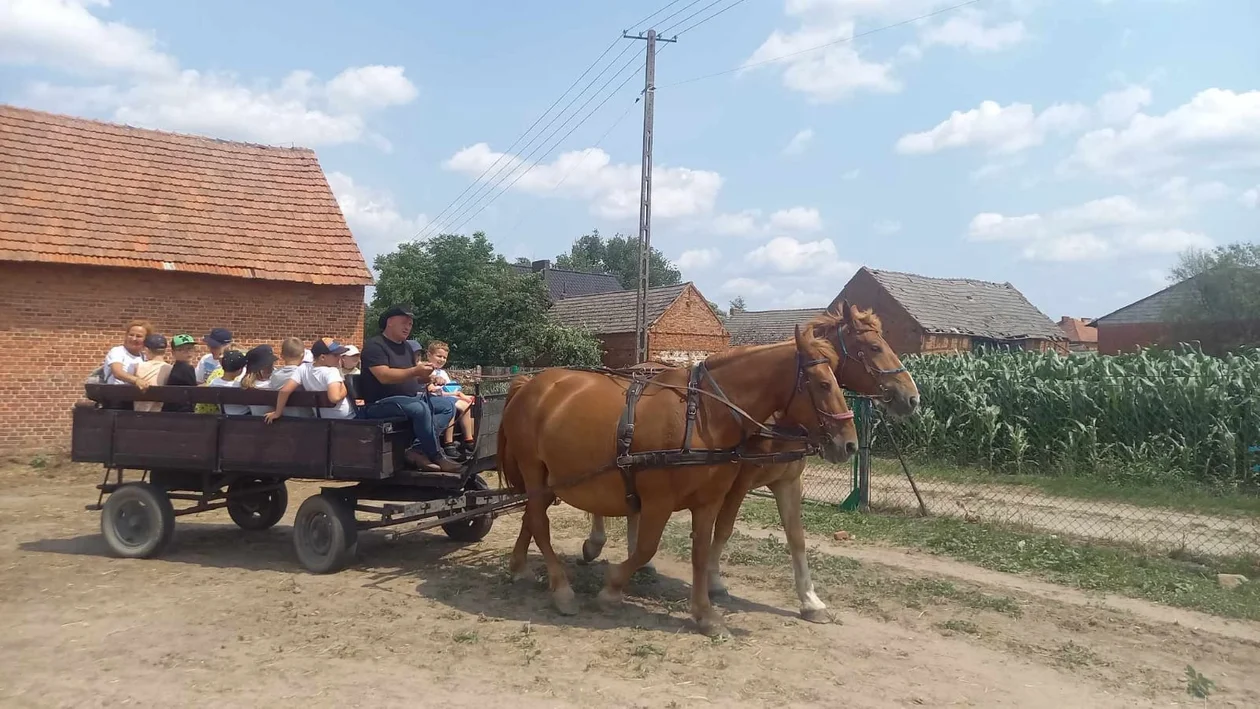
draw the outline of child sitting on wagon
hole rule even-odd
[[[455,399],[456,415],[443,433],[443,445],[445,454],[453,459],[459,459],[462,450],[454,444],[454,430],[457,419],[463,434],[462,452],[466,454],[474,453],[476,446],[471,408],[475,398],[460,391],[460,385],[451,378],[444,368],[449,358],[449,344],[435,339],[429,343],[427,350],[428,360],[434,367],[428,388],[430,394],[436,396],[447,396]]]

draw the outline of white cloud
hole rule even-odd
[[[720,288],[725,293],[733,295],[742,295],[746,296],[767,294],[772,290],[770,284],[760,280],[747,277],[738,277],[726,280]]]
[[[815,231],[822,228],[822,221],[818,209],[798,206],[787,209],[778,210],[770,216],[767,228],[776,231]]]
[[[925,27],[920,33],[921,44],[925,47],[939,45],[957,48],[966,48],[974,52],[990,52],[1006,50],[1022,42],[1026,37],[1026,30],[1022,21],[1016,20],[998,24],[986,25],[984,14],[969,8],[951,16],[942,23]]]
[[[1073,153],[1063,166],[1067,170],[1081,170],[1107,175],[1134,177],[1174,169],[1191,163],[1210,169],[1255,169],[1260,167],[1260,90],[1238,93],[1227,89],[1211,88],[1200,92],[1189,101],[1163,115],[1155,116],[1137,112],[1124,128],[1104,128],[1085,134],[1078,140]]]
[[[812,101],[822,103],[838,101],[862,90],[883,93],[893,93],[901,90],[902,83],[892,76],[892,63],[866,62],[851,43],[835,44],[816,51],[806,51],[854,35],[854,21],[841,19],[825,21],[818,24],[806,23],[793,33],[775,30],[743,64],[746,68],[783,57],[790,57],[784,62],[783,81],[788,88],[808,95]]]
[[[809,128],[800,130],[796,133],[783,150],[784,155],[794,155],[803,153],[808,144],[811,142],[814,136],[814,131]]]
[[[51,66],[78,73],[90,74],[131,72],[148,75],[169,75],[177,71],[174,59],[158,50],[155,35],[116,22],[107,22],[93,15],[88,6],[107,7],[108,0],[0,0],[0,63]]]
[[[485,143],[478,143],[459,151],[442,164],[447,169],[476,177],[494,165],[488,179],[497,180],[510,175],[502,184],[506,185],[516,180],[513,189],[537,195],[556,195],[588,200],[595,215],[610,219],[627,218],[638,214],[640,191],[639,179],[641,167],[638,163],[612,163],[610,155],[599,148],[591,148],[563,153],[550,163],[540,163],[531,169],[521,157],[495,152]],[[669,218],[694,216],[711,213],[723,181],[717,172],[678,167],[654,166],[653,171],[652,213],[654,217]]]
[[[790,237],[776,237],[765,244],[750,251],[745,257],[745,262],[762,267],[768,266],[779,273],[792,274],[810,271],[815,273],[833,272],[852,268],[852,264],[839,260],[835,244],[829,238],[808,242],[802,242]]]
[[[708,249],[694,249],[685,251],[673,262],[679,269],[704,269],[716,263],[720,258],[720,251],[717,249],[710,248]]]
[[[902,229],[902,225],[899,221],[887,219],[882,219],[875,222],[872,227],[876,233],[886,235],[897,233]]]
[[[92,13],[110,4],[104,0],[0,0],[0,63],[44,66],[80,75],[109,75],[109,83],[90,85],[63,85],[39,82],[28,85],[23,102],[49,110],[100,115],[108,119],[143,127],[207,134],[217,137],[265,143],[313,146],[367,141],[388,150],[388,141],[367,129],[367,118],[376,111],[414,101],[417,91],[400,66],[350,67],[325,84],[308,71],[293,71],[275,86],[262,81],[243,81],[234,74],[181,69],[177,58],[159,50],[154,35],[119,22],[106,22]]]
[[[1249,208],[1256,208],[1260,203],[1260,185],[1247,189],[1239,196],[1240,203]]]
[[[758,224],[758,220],[761,214],[760,210],[752,209],[736,213],[726,213],[715,216],[712,222],[712,230],[720,235],[739,236],[747,236],[757,233],[761,228]]]
[[[1062,103],[1051,105],[1039,113],[1028,103],[1014,103],[1004,106],[993,100],[983,101],[978,107],[967,111],[953,111],[948,118],[929,130],[902,136],[895,145],[896,152],[910,155],[932,153],[952,148],[983,147],[990,155],[1011,155],[1042,144],[1052,135],[1066,135],[1088,127],[1092,124],[1111,124],[1127,120],[1151,101],[1151,92],[1144,87],[1130,86],[1102,95],[1093,107],[1075,103]]]
[[[1198,186],[1170,181],[1152,194],[1148,205],[1127,196],[1117,195],[1058,209],[1045,214],[1038,213],[1010,216],[997,213],[979,213],[969,223],[967,240],[974,242],[1012,242],[1021,244],[1024,258],[1047,261],[1075,261],[1098,260],[1124,254],[1166,254],[1177,253],[1189,247],[1210,247],[1213,242],[1203,233],[1169,224],[1192,215],[1198,203],[1219,197],[1220,191],[1210,183]]]
[[[369,266],[372,266],[375,256],[395,250],[400,244],[414,240],[428,223],[428,219],[423,215],[404,217],[397,208],[391,194],[358,184],[349,175],[336,171],[327,173],[327,179],[350,228]]]

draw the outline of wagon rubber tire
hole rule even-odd
[[[242,529],[252,531],[262,531],[270,528],[279,522],[287,511],[288,499],[287,489],[283,481],[259,477],[251,477],[234,480],[227,488],[227,510],[233,522]],[[264,492],[240,494],[242,490],[269,484],[279,484],[279,488]]]
[[[480,541],[486,537],[491,530],[494,520],[492,512],[486,514],[458,520],[440,525],[443,531],[449,539],[457,542],[472,543]],[[474,476],[467,487],[466,491],[485,491],[490,488],[480,476]]]
[[[334,573],[343,569],[352,562],[357,552],[357,529],[352,505],[346,499],[335,495],[320,493],[307,498],[298,509],[293,526],[293,539],[296,552],[300,562],[308,571],[321,574]]]
[[[105,541],[112,552],[123,558],[148,558],[158,555],[167,545],[173,536],[175,523],[175,513],[169,497],[160,489],[147,482],[131,482],[122,485],[109,495],[102,507],[101,518],[101,531]]]

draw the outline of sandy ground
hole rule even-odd
[[[587,524],[581,514],[565,506],[552,509],[557,546],[567,558],[584,611],[568,619],[551,611],[536,551],[530,555],[539,577],[534,583],[509,583],[504,561],[520,517],[499,518],[491,535],[478,545],[456,545],[439,535],[419,534],[389,542],[376,532],[363,537],[357,564],[336,576],[307,575],[295,562],[288,525],[299,502],[317,487],[291,484],[291,513],[281,525],[262,534],[238,531],[222,512],[180,519],[174,543],[163,558],[137,561],[109,558],[98,532],[98,516],[81,508],[94,497],[97,468],[67,465],[41,469],[0,464],[0,705],[7,707],[204,706],[420,706],[479,707],[510,702],[517,707],[762,707],[1084,707],[1203,706],[1184,692],[1187,663],[1217,683],[1210,706],[1260,706],[1260,626],[1174,613],[1146,603],[1092,598],[1029,580],[873,546],[816,540],[816,583],[836,622],[819,626],[799,620],[785,554],[771,531],[746,529],[734,539],[726,575],[735,597],[721,604],[734,637],[716,642],[694,633],[687,615],[689,567],[679,559],[687,528],[671,531],[673,542],[657,556],[660,576],[638,575],[623,609],[601,613],[593,601],[605,566],[574,563]],[[624,540],[610,539],[604,556],[623,559]]]
[[[915,479],[930,515],[968,518],[981,521],[1015,525],[1080,538],[1132,543],[1155,549],[1181,549],[1194,553],[1213,555],[1260,553],[1260,518],[1215,516],[1162,508],[1137,506],[1111,501],[1096,501],[1047,495],[1031,487]],[[900,508],[918,512],[918,503],[905,476],[872,473],[871,504],[882,509]],[[848,471],[835,472],[834,468],[818,466],[806,469],[806,496],[814,500],[839,502],[848,495],[851,481]]]

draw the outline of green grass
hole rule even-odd
[[[1260,557],[1203,558],[1194,560],[1148,555],[1124,548],[1087,544],[1051,536],[1014,531],[994,525],[967,523],[957,519],[846,513],[829,506],[806,504],[801,512],[806,530],[826,536],[837,530],[847,530],[860,540],[877,540],[901,546],[915,547],[997,571],[1030,574],[1048,581],[1080,589],[1113,593],[1226,617],[1260,620]],[[745,501],[739,517],[744,521],[761,526],[780,527],[777,508],[770,501],[750,499]],[[1216,573],[1240,573],[1254,580],[1236,589],[1222,589],[1215,580]]]
[[[1114,482],[1094,477],[1072,476],[1018,475],[930,461],[908,460],[908,465],[916,481],[939,481],[960,484],[995,484],[1032,487],[1048,495],[1098,501],[1113,501],[1140,506],[1165,508],[1206,514],[1260,515],[1260,496],[1207,489],[1192,483],[1161,483],[1158,487],[1139,484]],[[905,477],[900,463],[896,458],[873,457],[872,466],[874,474]]]

